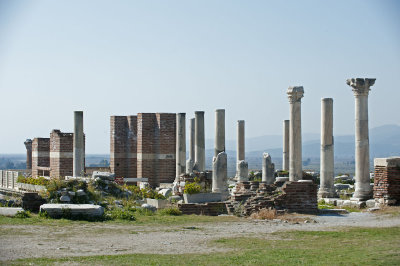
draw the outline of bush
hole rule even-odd
[[[182,215],[182,213],[179,209],[175,207],[173,207],[164,209],[158,211],[159,214],[164,215],[178,216]]]
[[[15,214],[14,218],[22,218],[22,219],[26,218],[30,218],[30,212],[28,211],[18,211],[16,215]]]
[[[107,211],[106,216],[108,216],[108,218],[110,218],[114,220],[116,219],[123,220],[135,221],[136,219],[134,215],[133,216],[133,211],[128,210],[124,209],[117,208]]]
[[[187,183],[185,184],[184,193],[189,194],[195,194],[200,193],[201,189],[201,187],[198,183],[194,182],[192,183]]]
[[[43,177],[36,177],[38,178],[29,177],[27,178],[23,176],[18,176],[17,181],[19,183],[24,183],[28,184],[37,185],[47,186],[50,182],[50,181]]]

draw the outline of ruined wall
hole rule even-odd
[[[50,166],[50,138],[34,138],[32,142],[32,177],[43,176],[43,170],[38,169],[41,167],[45,167],[49,168]],[[47,173],[49,170],[48,168]]]
[[[374,188],[373,190],[374,194],[374,198],[379,201],[383,204],[387,205],[400,204],[400,157],[396,158],[390,158],[376,159],[374,164],[375,169]]]
[[[282,190],[283,194],[279,196],[275,199],[275,206],[285,209],[289,212],[308,213],[318,213],[318,205],[317,194],[318,186],[312,182],[303,182],[287,182],[282,186]]]
[[[67,176],[73,176],[73,133],[63,133],[59,130],[53,130],[50,135],[50,177],[57,178]]]
[[[173,182],[175,178],[176,118],[176,114],[160,113],[140,113],[136,116],[111,116],[110,121],[110,167],[112,172],[118,177],[141,178],[149,178],[149,182],[153,187],[163,183]]]

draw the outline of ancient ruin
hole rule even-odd
[[[290,120],[284,120],[283,123],[283,151],[282,166],[282,170],[287,171],[289,170],[289,156],[290,130]]]
[[[85,159],[84,141],[83,120],[83,112],[81,111],[75,111],[74,114],[74,123],[73,146],[73,176],[77,177],[78,176],[83,176],[85,172],[85,163],[84,165]]]
[[[202,111],[196,111],[195,114],[195,162],[193,168],[193,170],[200,171],[198,172],[203,172],[205,169],[205,143],[204,122],[204,112]]]
[[[190,173],[193,172],[193,168],[195,159],[195,118],[193,118],[188,121],[190,121],[189,128],[189,157],[186,163],[186,173]]]
[[[176,138],[177,136],[176,143],[176,177],[175,182],[179,177],[180,175],[186,172],[186,114],[184,113],[178,113],[176,116]]]
[[[248,164],[245,160],[245,121],[243,120],[238,120],[237,123],[237,153],[236,174],[236,178],[239,182],[248,181]]]

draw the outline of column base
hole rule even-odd
[[[324,198],[336,198],[337,196],[335,191],[334,190],[320,189],[319,188],[318,194],[317,194],[319,199]]]
[[[355,191],[352,197],[352,199],[356,199],[360,201],[365,201],[373,198],[372,191],[372,190],[368,191]]]

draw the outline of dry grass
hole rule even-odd
[[[276,209],[274,209],[268,208],[270,209],[264,208],[257,212],[251,214],[250,218],[254,219],[258,219],[269,220],[275,219],[277,218],[277,214]]]

